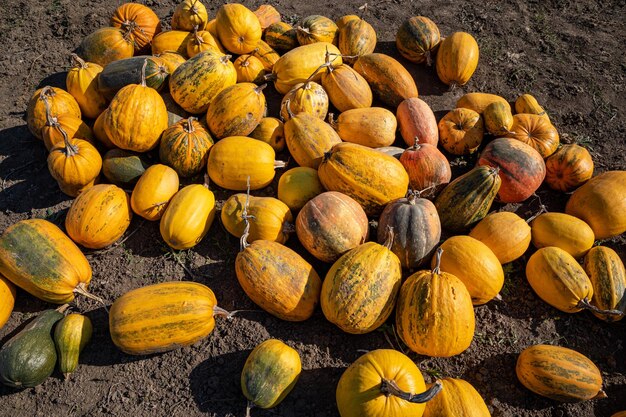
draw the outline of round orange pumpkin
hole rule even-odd
[[[46,86],[35,91],[28,104],[27,111],[27,125],[30,132],[39,139],[43,139],[41,130],[48,122],[48,113],[55,115],[60,115],[69,114],[79,119],[81,118],[81,111],[79,105],[72,95],[65,91],[56,87]],[[46,106],[50,107],[49,112]]]
[[[482,116],[478,113],[470,109],[462,108],[457,108],[446,114],[440,121],[438,125],[440,143],[446,151],[455,155],[465,155],[470,154],[476,151],[482,142],[484,133],[484,129]]]
[[[204,30],[208,22],[208,15],[205,5],[199,0],[181,0],[174,10],[171,21],[171,26],[173,30],[187,31],[189,32],[197,28],[197,30]]]
[[[439,45],[441,39],[439,30],[435,23],[427,17],[421,16],[415,16],[403,22],[400,26],[396,35],[396,45],[401,55],[410,61],[417,63],[425,63],[430,66],[433,60],[435,50]]]
[[[238,57],[233,63],[236,71],[238,83],[258,83],[263,82],[263,77],[267,73],[263,64],[257,57],[246,54]]]
[[[424,143],[420,144],[416,138],[414,145],[404,151],[400,158],[400,161],[408,173],[410,188],[420,192],[420,195],[427,196],[436,196],[441,189],[450,182],[452,173],[448,160],[436,147],[428,143]]]
[[[135,48],[138,51],[149,45],[155,35],[161,31],[161,23],[157,15],[148,7],[144,5],[136,3],[124,3],[117,8],[112,17],[111,22],[112,26],[120,28],[123,30],[128,30],[130,39],[133,41]]]
[[[556,151],[559,145],[559,134],[555,127],[551,124],[549,120],[544,117],[533,114],[517,114],[513,116],[513,122],[510,133],[507,136],[523,142],[531,146],[539,152],[543,158],[547,158]]]
[[[564,192],[570,192],[582,185],[593,176],[594,164],[591,156],[585,148],[575,144],[569,144],[563,146],[546,160],[546,182],[552,189]]]
[[[85,61],[92,62],[105,67],[108,63],[125,58],[129,58],[133,56],[135,48],[130,29],[125,30],[114,27],[105,27],[95,31],[83,39],[78,49],[78,55],[82,57]]]

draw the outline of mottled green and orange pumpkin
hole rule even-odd
[[[297,38],[300,45],[306,45],[318,42],[325,42],[335,44],[337,43],[338,32],[338,28],[334,21],[324,16],[318,15],[310,15],[312,16],[305,17],[296,28],[297,32]]]
[[[266,109],[266,102],[263,90],[266,86],[266,84],[259,86],[252,83],[237,83],[237,84],[227,87],[220,91],[211,102],[208,108],[206,118],[207,124],[216,139],[220,139],[231,136],[245,136],[251,133],[256,127],[264,116]]]
[[[617,253],[610,248],[603,246],[596,246],[587,253],[584,260],[584,267],[585,271],[589,277],[594,289],[594,294],[591,300],[592,305],[602,310],[614,310],[623,314],[606,314],[592,311],[595,316],[603,320],[610,322],[621,320],[626,313],[626,270],[622,261]]]
[[[208,130],[194,117],[189,117],[188,119],[182,120],[166,129],[161,136],[159,148],[159,155],[161,162],[173,168],[180,177],[190,177],[198,174],[202,172],[206,165],[209,151],[214,142]]]
[[[78,55],[86,61],[95,63],[103,67],[116,60],[132,57],[135,51],[132,32],[131,28],[123,29],[115,27],[103,27],[86,36],[82,41],[77,50]]]
[[[328,124],[316,116],[302,112],[297,114],[291,113],[289,119],[284,125],[284,129],[285,141],[290,153],[298,165],[317,169],[325,156],[336,145],[342,143],[341,139],[334,129]],[[290,103],[286,101],[285,106],[290,113]]]
[[[438,47],[441,40],[439,30],[436,24],[429,18],[422,16],[417,16],[409,18],[402,23],[399,28],[396,35],[396,46],[401,55],[410,61],[417,63],[425,63],[430,66],[434,60],[436,48]]]
[[[349,64],[353,64],[359,56],[370,54],[374,52],[377,41],[377,36],[375,31],[371,24],[361,18],[350,20],[338,30],[338,48],[344,56],[345,62]]]
[[[567,144],[558,149],[555,153],[549,156],[545,162],[546,166],[546,182],[550,188],[564,192],[569,192],[574,190],[586,182],[593,176],[594,164],[591,156],[587,149],[575,144]]]
[[[299,46],[297,35],[297,30],[287,23],[283,22],[276,22],[267,27],[264,32],[264,41],[273,49],[282,52],[286,52]]]

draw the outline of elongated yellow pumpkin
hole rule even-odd
[[[541,248],[549,246],[556,246],[566,251],[575,258],[581,258],[593,245],[595,238],[593,231],[585,222],[573,216],[562,213],[544,213],[535,218],[531,223],[532,237],[532,243],[537,248]]]
[[[531,286],[540,298],[557,309],[567,313],[575,313],[589,307],[589,303],[593,296],[593,286],[584,270],[572,256],[564,250],[557,247],[552,246],[537,250],[529,259],[526,266],[526,277]]]
[[[438,261],[433,271],[419,271],[409,277],[402,286],[396,308],[396,328],[399,335],[404,342],[411,350],[419,354],[438,357],[449,357],[459,354],[467,349],[470,345],[474,335],[475,319],[471,296],[464,284],[454,275],[440,271]],[[441,248],[437,253],[441,256]]]
[[[236,257],[235,264],[235,269],[238,281],[245,292],[252,301],[271,314],[283,320],[290,321],[304,321],[311,317],[319,301],[320,291],[322,284],[318,275],[310,264],[294,251],[276,242],[264,240],[257,240],[248,245],[246,237],[242,238],[243,248]]]
[[[602,246],[596,246],[586,254],[584,262],[584,268],[591,281],[594,290],[594,294],[590,304],[602,310],[615,310],[622,314],[605,314],[593,311],[591,312],[597,317],[603,320],[610,322],[621,320],[626,313],[626,270],[622,261],[617,253],[610,248]]]
[[[160,219],[165,211],[171,198],[178,192],[179,186],[179,179],[177,173],[171,168],[165,165],[159,164],[155,164],[146,169],[146,170],[139,179],[133,190],[131,197],[131,207],[134,212],[145,219],[152,221]]]
[[[74,201],[67,214],[65,224],[68,235],[78,244],[91,249],[100,249],[110,245],[119,239],[129,227],[132,215],[129,197],[125,191],[115,185],[107,184],[98,184],[81,193]]]
[[[206,118],[207,124],[216,139],[220,139],[231,136],[245,136],[251,133],[257,126],[263,117],[266,110],[266,102],[265,97],[262,91],[266,86],[266,84],[259,86],[252,83],[239,83],[226,88],[216,95],[208,107]]]
[[[367,81],[363,76],[347,65],[341,65],[335,66],[332,62],[323,74],[322,72],[321,82],[329,97],[331,103],[341,112],[356,108],[364,108],[371,107],[373,98],[372,91]]]
[[[242,4],[233,3],[221,6],[216,15],[216,29],[220,41],[228,51],[239,55],[249,53],[253,50],[261,39],[262,35],[261,25],[256,15]]]
[[[348,195],[361,204],[368,215],[379,214],[388,202],[404,196],[408,190],[409,178],[407,172],[399,161],[393,157],[366,147],[351,143],[341,143],[336,145],[324,157],[318,169],[320,179],[325,188],[331,191],[338,191]]]
[[[16,294],[16,290],[14,285],[6,278],[0,273],[0,329],[4,326],[10,317],[14,306]]]
[[[299,210],[310,200],[324,191],[318,175],[317,170],[307,167],[296,167],[284,172],[279,179],[278,188],[278,198],[282,201],[292,210]]]
[[[507,100],[500,96],[494,94],[486,93],[474,92],[472,93],[468,93],[464,95],[458,100],[456,104],[456,108],[466,108],[474,111],[480,114],[485,110],[487,106],[495,102],[499,102],[504,105],[509,106],[510,111],[510,106]]]
[[[448,238],[441,246],[443,253],[440,260],[440,269],[444,272],[454,275],[462,281],[470,294],[474,305],[481,305],[496,297],[504,284],[504,272],[498,259],[487,245],[469,236],[458,235]],[[438,261],[437,254],[432,258],[431,267],[436,267]]]
[[[341,139],[332,127],[316,116],[305,113],[292,114],[289,108],[289,101],[286,106],[290,114],[289,120],[285,123],[284,127],[285,141],[290,153],[300,166],[317,169],[322,161],[324,155],[332,149],[334,145],[341,143]]]
[[[81,112],[85,117],[95,119],[107,108],[107,101],[100,92],[98,88],[98,76],[104,69],[98,64],[86,62],[75,54],[72,54],[73,66],[68,72],[66,79],[67,90],[76,100],[80,108]]]
[[[66,379],[70,373],[74,372],[78,365],[79,355],[91,338],[93,330],[91,320],[86,316],[75,313],[67,315],[56,324],[54,332],[54,339],[57,351],[59,365],[59,369],[63,374]]]
[[[473,36],[468,33],[462,32],[456,32],[442,40],[437,52],[436,63],[436,68],[438,76],[442,82],[452,87],[465,85],[470,79],[477,67],[479,58],[479,48],[477,43]]]
[[[182,250],[191,248],[200,242],[208,232],[211,226],[215,216],[215,198],[213,193],[209,190],[207,185],[193,184],[185,187],[176,193],[169,203],[160,221],[160,229],[161,235],[166,243],[174,249]]]
[[[175,282],[165,282],[147,286],[130,291],[115,300],[109,311],[109,328],[112,340],[119,349],[128,354],[141,355],[168,351],[192,344],[208,336],[215,326],[214,315],[228,315],[223,309],[219,308],[214,294],[211,289],[199,283],[191,282],[177,281]]]
[[[462,379],[448,378],[444,378],[440,380],[442,387],[442,391],[431,400],[427,402],[423,417],[492,417],[483,399],[476,389],[468,382]],[[433,386],[430,383],[428,387]]]
[[[354,143],[372,148],[378,148],[392,145],[395,140],[397,125],[397,121],[395,115],[389,110],[379,107],[372,107],[368,108],[363,108],[347,110],[339,115],[335,121],[331,113],[329,117],[331,126],[336,130],[340,138],[344,141]]]
[[[17,222],[8,228],[0,238],[0,273],[16,285],[36,297],[47,302],[59,304],[69,303],[74,299],[75,293],[85,293],[92,276],[92,270],[86,258],[74,242],[70,239],[54,224],[42,219],[30,219]]]
[[[239,238],[243,236],[246,226],[246,221],[242,216],[247,203],[248,205],[246,212],[248,216],[252,217],[248,219],[250,226],[247,241],[251,243],[257,240],[266,240],[273,241],[284,244],[287,240],[290,234],[290,229],[293,229],[293,216],[288,206],[278,199],[271,197],[261,197],[249,196],[241,193],[232,195],[223,205],[221,211],[221,217],[222,223],[228,232],[234,236]]]
[[[211,180],[221,187],[229,190],[242,191],[246,190],[248,181],[251,190],[263,188],[271,183],[275,175],[275,168],[285,167],[285,162],[275,160],[275,153],[272,147],[266,143],[251,138],[240,136],[233,136],[221,140],[212,146],[209,156],[207,168]]]
[[[544,345],[534,345],[523,350],[519,355],[516,366],[516,373],[519,380],[524,386],[535,393],[553,400],[564,402],[574,402],[599,398],[607,398],[602,388],[602,376],[596,365],[585,356],[571,349],[558,346]]]
[[[531,227],[520,217],[516,213],[502,211],[491,213],[478,223],[468,235],[480,241],[490,248],[502,265],[514,261],[523,255],[529,247],[531,240]]]

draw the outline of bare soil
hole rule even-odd
[[[441,118],[464,92],[479,91],[497,93],[510,100],[527,91],[535,95],[548,111],[564,142],[579,143],[593,154],[597,172],[626,168],[625,100],[626,48],[626,1],[515,0],[442,2],[433,0],[411,1],[392,0],[373,3],[366,18],[378,32],[378,51],[392,55],[405,64],[415,78],[421,95]],[[220,319],[212,335],[193,346],[158,355],[135,358],[119,352],[110,341],[106,311],[91,300],[79,299],[75,308],[91,317],[95,330],[93,340],[82,355],[80,368],[65,382],[58,373],[36,388],[17,391],[0,386],[0,416],[244,416],[245,402],[239,386],[240,371],[250,350],[269,337],[282,339],[301,353],[304,371],[293,392],[274,410],[253,410],[255,416],[336,417],[335,386],[344,369],[366,350],[392,347],[405,349],[395,338],[390,322],[380,330],[363,336],[347,335],[325,320],[320,310],[305,323],[285,323],[264,312],[246,312],[230,321]],[[626,408],[626,320],[610,325],[585,312],[565,315],[538,299],[524,278],[525,257],[507,266],[502,299],[476,308],[477,328],[472,346],[458,357],[439,359],[411,355],[428,379],[437,376],[460,377],[472,383],[482,395],[494,416],[539,416],[604,417]],[[25,108],[34,89],[47,84],[63,87],[70,54],[87,34],[107,23],[119,1],[74,0],[0,1],[0,30],[3,50],[0,60],[0,232],[19,220],[40,216],[62,226],[71,199],[60,192],[47,170],[45,147],[26,129]],[[105,251],[85,251],[94,271],[91,291],[110,302],[131,289],[168,280],[194,280],[210,286],[216,294],[221,308],[257,310],[241,289],[233,272],[238,243],[216,220],[208,236],[194,249],[173,254],[160,238],[157,224],[134,218],[127,234],[133,234],[121,245]],[[593,360],[601,369],[608,398],[573,404],[561,404],[532,394],[517,381],[515,374],[516,357],[523,348],[536,343],[556,344],[578,350]],[[438,80],[434,69],[412,64],[399,57],[393,41],[400,22],[414,15],[429,16],[446,36],[455,31],[468,31],[478,39],[481,55],[479,66],[471,81],[461,90],[451,92]],[[313,14],[322,14],[334,19],[357,12],[360,2],[320,0],[271,1],[288,22]],[[19,290],[15,311],[0,335],[4,343],[24,321],[50,306]],[[551,211],[563,211],[567,196],[542,187],[537,193]],[[167,25],[176,0],[146,0]],[[532,197],[526,204],[506,206],[526,218],[536,211],[540,202]],[[603,242],[626,260],[626,238],[622,236]],[[475,157],[453,159],[455,176],[474,165]],[[278,116],[278,93],[267,88],[270,115]],[[313,261],[293,236],[288,245]],[[212,17],[221,3],[204,1]],[[230,194],[224,190],[214,189],[221,204]],[[329,266],[313,263],[322,277]],[[262,193],[275,194],[276,182]],[[262,2],[244,1],[253,10]]]

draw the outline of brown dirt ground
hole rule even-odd
[[[400,21],[417,14],[433,18],[445,35],[462,29],[476,36],[482,53],[478,70],[463,91],[491,91],[513,100],[521,93],[531,92],[544,104],[564,140],[586,146],[594,156],[597,172],[626,168],[626,134],[621,118],[626,107],[624,92],[626,67],[625,2],[550,0],[458,1],[454,2],[390,0],[372,4],[367,19],[379,33],[378,50],[399,58],[414,75],[422,98],[431,105],[440,119],[463,92],[448,92],[432,69],[410,64],[398,57],[393,41]],[[300,352],[304,371],[293,392],[275,410],[254,410],[254,416],[336,416],[335,386],[343,370],[366,350],[398,346],[389,326],[365,336],[348,336],[326,321],[319,309],[311,320],[298,324],[283,322],[263,312],[246,312],[231,321],[219,320],[214,333],[196,345],[165,354],[132,358],[115,349],[109,337],[106,312],[92,301],[81,299],[76,308],[91,317],[95,328],[93,340],[83,353],[79,370],[66,382],[56,374],[39,387],[20,391],[0,387],[0,415],[5,416],[243,416],[245,404],[239,385],[240,370],[251,349],[268,337],[281,338]],[[465,378],[479,390],[494,416],[607,416],[626,407],[626,320],[616,324],[603,323],[587,313],[564,314],[538,300],[523,277],[525,258],[506,267],[507,276],[502,301],[476,307],[477,333],[469,350],[454,358],[436,359],[412,355],[425,374]],[[0,62],[0,231],[19,220],[40,216],[61,225],[72,200],[60,192],[47,171],[45,146],[29,134],[25,122],[26,104],[35,87],[50,84],[63,87],[70,52],[93,30],[106,25],[117,3],[91,0],[22,0],[0,3],[3,52]],[[90,289],[110,302],[130,289],[167,280],[194,280],[210,286],[225,309],[256,309],[236,282],[233,263],[239,247],[217,220],[205,240],[192,250],[172,254],[160,238],[157,224],[134,219],[128,233],[134,233],[124,244],[106,252],[86,252],[95,274]],[[539,343],[557,344],[575,349],[590,357],[602,371],[608,399],[572,404],[560,404],[534,395],[518,383],[514,371],[517,355],[524,347]],[[332,18],[355,13],[360,1],[272,1],[287,20],[295,21],[309,14],[323,14]],[[49,306],[20,291],[13,316],[0,333],[3,343],[23,321]],[[567,197],[542,188],[537,192],[552,211],[562,211]],[[170,20],[175,0],[146,0],[166,23]],[[604,242],[626,259],[626,240],[623,236]],[[538,208],[536,199],[512,208],[527,218]],[[474,164],[474,158],[454,160],[456,175]],[[277,93],[268,91],[271,115],[277,115]],[[208,8],[213,17],[220,3],[212,1]],[[288,245],[305,254],[294,237]],[[314,263],[322,277],[329,267]],[[261,1],[245,1],[247,7],[256,8]],[[229,194],[216,190],[220,202]],[[274,194],[276,182],[264,192]]]

